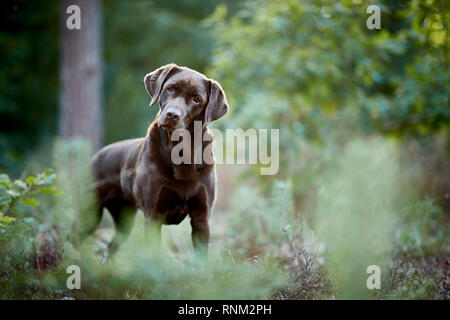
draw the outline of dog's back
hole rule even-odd
[[[141,148],[145,138],[138,138],[136,139],[132,139],[120,141],[106,146],[96,153],[93,158],[92,163],[98,196],[99,205],[101,206],[110,199],[115,196],[125,197],[121,183],[121,174],[131,174],[131,172],[123,172],[126,168],[126,162],[136,162],[140,148]]]

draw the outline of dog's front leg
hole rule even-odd
[[[201,216],[193,215],[191,217],[191,223],[192,231],[191,235],[193,244],[196,254],[203,257],[207,256],[208,249],[209,235],[209,223],[208,219],[207,214]]]
[[[192,231],[191,235],[193,244],[196,254],[206,258],[208,250],[209,234],[210,236],[209,227],[209,208],[207,204],[208,199],[205,188],[202,187],[196,196],[188,200],[188,211],[190,216]]]

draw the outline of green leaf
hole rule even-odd
[[[8,175],[6,174],[0,174],[0,184],[5,185],[9,185],[11,182]]]
[[[13,212],[17,212],[24,213],[26,209],[29,206],[25,205],[22,201],[17,201],[17,198],[16,201],[12,201],[9,210]]]
[[[47,176],[43,179],[41,180],[36,183],[38,185],[51,184],[56,176],[57,175],[53,173]]]
[[[31,186],[37,183],[37,181],[36,177],[32,176],[28,176],[30,177],[27,177],[25,181],[26,181],[27,184]]]
[[[16,220],[16,218],[11,217],[3,215],[3,213],[0,213],[0,226],[2,226],[3,227],[8,225]]]
[[[5,186],[1,185],[0,186],[0,206],[3,206],[9,204],[11,200],[11,198]]]
[[[28,206],[39,206],[40,203],[39,200],[38,200],[34,198],[25,198],[21,200],[21,202]]]
[[[30,224],[34,223],[34,218],[32,217],[25,217],[27,218],[23,218],[22,221],[28,224]]]
[[[21,193],[15,190],[11,189],[10,190],[9,188],[8,193],[11,197],[16,198],[22,195],[21,194]]]
[[[20,180],[15,180],[14,183],[14,185],[22,189],[27,189],[27,187],[28,187],[26,183]]]
[[[55,196],[59,196],[63,194],[62,190],[56,187],[41,187],[38,191],[43,194],[49,194]]]

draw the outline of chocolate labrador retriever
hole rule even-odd
[[[97,152],[92,161],[96,183],[101,216],[103,208],[108,208],[116,224],[116,235],[111,244],[111,249],[115,250],[119,244],[129,233],[131,224],[127,222],[128,218],[135,213],[136,209],[142,209],[146,218],[146,223],[156,227],[158,239],[162,224],[179,224],[189,214],[192,231],[192,240],[196,252],[206,253],[209,239],[209,218],[214,204],[216,183],[214,164],[174,163],[171,158],[172,149],[176,143],[170,138],[175,129],[185,129],[192,133],[194,129],[194,121],[201,121],[202,136],[210,137],[200,144],[202,151],[213,141],[212,135],[206,126],[225,115],[228,110],[228,105],[224,92],[219,83],[191,69],[171,64],[161,67],[145,76],[144,81],[146,89],[151,98],[150,106],[159,101],[160,109],[154,121],[150,126],[146,136],[142,138],[121,141],[107,146]]]

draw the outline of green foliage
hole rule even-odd
[[[231,239],[235,250],[239,253],[243,253],[251,257],[256,254],[276,256],[280,245],[284,243],[288,240],[286,234],[283,230],[294,224],[300,223],[294,216],[292,197],[292,187],[290,183],[283,181],[277,181],[273,184],[270,197],[265,197],[258,188],[241,187],[236,193],[232,200],[231,208],[232,215],[228,218],[227,229],[227,234]]]
[[[437,205],[436,201],[429,198],[414,205],[408,206],[404,208],[401,213],[404,223],[399,227],[399,231],[396,238],[396,247],[399,254],[406,255],[415,255],[427,257],[435,255],[440,252],[444,252],[450,248],[450,239],[446,233],[449,227],[448,222],[441,207]]]
[[[29,176],[24,180],[16,180],[12,182],[7,174],[0,174],[0,255],[5,257],[7,261],[11,258],[11,253],[17,257],[25,258],[33,245],[35,235],[34,230],[35,221],[33,217],[28,215],[33,215],[32,209],[40,205],[39,194],[43,194],[57,196],[61,196],[61,190],[54,186],[55,173],[51,169],[47,169],[43,172],[39,173],[35,176]]]
[[[386,270],[393,247],[394,237],[394,232],[398,219],[396,211],[403,197],[407,195],[407,187],[398,183],[399,167],[395,148],[382,140],[375,139],[367,141],[360,140],[349,142],[345,148],[336,168],[321,178],[314,218],[319,238],[325,242],[326,252],[326,264],[330,279],[335,282],[338,298],[362,299],[369,298],[374,293],[367,289],[365,281],[368,276],[365,272],[366,268],[371,265],[378,265],[382,270]]]
[[[448,28],[449,7],[445,1],[431,1],[424,4],[414,1],[400,3],[389,1],[382,2],[382,28],[379,32],[365,28],[367,1],[289,1],[247,1],[246,8],[227,21],[225,5],[218,6],[210,20],[218,40],[210,72],[221,81],[231,101],[233,116],[233,125],[240,127],[279,127],[289,131],[289,135],[322,141],[326,140],[330,124],[336,127],[343,123],[360,127],[365,131],[377,130],[401,133],[408,132],[425,135],[442,129],[447,130],[450,122],[450,111],[448,98],[450,94],[448,42],[450,36]]]
[[[0,227],[0,254],[2,258],[0,264],[0,281],[7,283],[1,287],[6,287],[9,281],[21,283],[17,277],[21,277],[20,273],[32,268],[32,262],[31,260],[35,251],[35,231],[33,228],[34,220],[31,218],[26,218],[6,226],[3,223]],[[1,296],[1,289],[0,291],[0,298]]]
[[[24,181],[18,179],[12,182],[7,174],[0,174],[0,226],[5,226],[16,219],[3,215],[6,214],[17,214],[19,215],[25,213],[26,207],[34,207],[39,206],[40,202],[35,196],[41,194],[60,195],[60,190],[52,185],[53,181],[56,176],[51,169],[46,169],[45,171],[34,176],[28,176]]]
[[[62,191],[53,185],[56,175],[50,168],[34,176],[29,176],[23,180],[11,181],[7,174],[0,174],[0,254],[2,258],[0,262],[0,280],[2,284],[0,292],[0,299],[15,294],[23,288],[31,289],[35,279],[29,279],[29,270],[35,270],[54,262],[45,261],[40,258],[43,242],[50,237],[52,231],[48,229],[48,221],[43,223],[44,217],[36,217],[36,209],[41,203],[38,198],[42,195],[62,196]]]
[[[8,226],[8,225],[16,220],[16,219],[12,217],[6,216],[2,213],[0,213],[0,227],[4,227]]]

